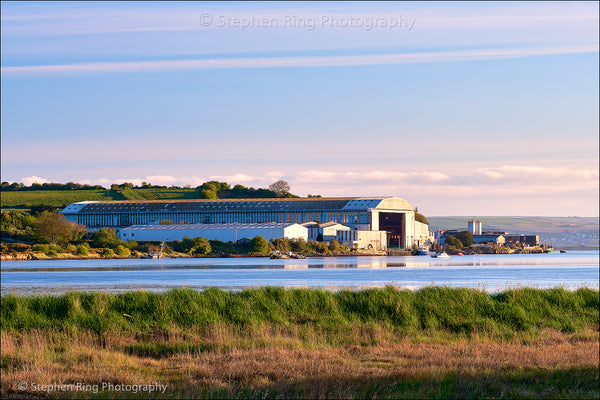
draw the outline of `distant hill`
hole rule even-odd
[[[484,216],[474,217],[451,216],[447,217],[428,217],[431,230],[446,229],[455,229],[466,230],[470,219],[482,220],[483,231],[503,231],[522,234],[538,234],[542,242],[552,243],[557,246],[571,247],[575,246],[598,247],[599,243],[599,235],[600,221],[598,217],[519,217],[515,216],[497,217],[488,217]]]

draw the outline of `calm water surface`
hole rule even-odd
[[[0,273],[2,294],[11,293],[60,293],[71,290],[101,290],[118,291],[139,289],[154,290],[164,290],[175,287],[188,287],[197,288],[216,287],[237,289],[262,286],[313,287],[332,289],[378,287],[388,285],[414,289],[434,285],[461,287],[477,287],[492,292],[514,287],[527,286],[542,288],[559,286],[574,289],[584,286],[598,288],[599,282],[599,251],[571,251],[565,254],[453,256],[449,259],[434,259],[428,256],[412,257],[339,257],[311,258],[303,260],[273,260],[266,258],[242,258],[162,259],[93,260],[7,261],[1,263]]]

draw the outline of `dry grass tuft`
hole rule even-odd
[[[22,381],[49,384],[55,383],[101,385],[103,381],[115,384],[146,384],[153,381],[168,384],[166,396],[178,398],[197,397],[309,397],[319,398],[342,397],[346,398],[369,397],[442,397],[452,394],[468,397],[474,393],[494,397],[503,391],[519,397],[556,396],[563,397],[598,394],[597,383],[589,378],[598,372],[598,337],[583,338],[557,331],[547,331],[540,340],[524,343],[518,340],[504,342],[462,341],[447,343],[421,343],[408,340],[387,341],[374,345],[308,348],[290,336],[290,332],[274,327],[263,327],[259,330],[263,337],[256,337],[253,345],[245,333],[221,326],[204,336],[178,333],[161,338],[162,343],[202,340],[211,345],[199,351],[181,351],[161,357],[136,355],[126,351],[137,340],[134,335],[112,333],[100,342],[94,334],[80,332],[70,338],[57,331],[34,331],[19,335],[5,333],[1,335],[2,357],[2,397],[22,394],[15,385]],[[59,397],[130,397],[123,393],[66,393],[52,393]],[[553,385],[553,389],[545,387],[546,383]],[[25,392],[35,396],[40,393]]]

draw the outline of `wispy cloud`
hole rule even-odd
[[[449,187],[482,188],[486,190],[492,187],[521,191],[526,190],[538,190],[541,186],[552,192],[562,192],[570,190],[574,187],[598,188],[599,173],[597,169],[580,169],[576,170],[564,167],[550,167],[505,165],[497,168],[477,168],[460,172],[449,173],[442,171],[408,172],[389,170],[356,171],[338,172],[317,170],[303,171],[294,176],[294,180],[300,184],[328,184],[332,182],[343,185],[360,185],[364,184],[387,185],[392,181],[395,186],[404,185],[431,186]]]
[[[210,180],[224,181],[233,184],[242,184],[267,185],[278,179],[287,179],[292,185],[309,186],[326,190],[332,185],[357,188],[366,184],[382,188],[391,187],[397,188],[404,185],[426,187],[440,187],[457,189],[462,187],[466,189],[487,191],[491,188],[514,191],[537,191],[541,188],[547,192],[564,192],[577,188],[598,189],[599,169],[576,169],[564,167],[555,167],[504,165],[496,168],[476,168],[459,172],[428,171],[365,170],[344,172],[324,170],[308,170],[286,173],[274,171],[266,174],[254,175],[242,173],[230,175],[186,176],[156,175],[141,177],[86,180],[82,183],[98,184],[130,182],[138,185],[145,181],[156,185],[196,186]],[[25,184],[50,182],[45,178],[33,176],[20,179]],[[345,194],[359,193],[359,189]]]
[[[258,24],[259,28],[280,29],[312,27],[316,28],[349,27],[332,24],[332,21],[364,19],[406,18],[418,20],[418,25],[427,28],[459,28],[464,30],[484,28],[554,28],[558,26],[567,29],[577,24],[598,20],[596,3],[546,3],[542,5],[516,2],[473,8],[455,3],[437,7],[424,3],[377,3],[366,6],[359,3],[351,4],[321,4],[317,7],[312,4],[293,5],[278,3],[246,6],[205,3],[186,3],[168,6],[143,3],[128,7],[92,4],[39,5],[35,7],[4,6],[2,14],[3,33],[29,35],[71,35],[150,31],[161,32],[170,31],[220,29],[225,28],[242,29],[255,28],[257,24],[246,26],[245,21],[269,21],[269,25]],[[202,19],[203,14],[210,19]]]
[[[108,73],[154,71],[170,71],[175,70],[216,68],[220,69],[239,68],[267,68],[355,66],[418,63],[424,63],[483,60],[563,54],[598,52],[598,45],[582,45],[578,46],[564,46],[529,48],[489,49],[461,51],[421,52],[416,53],[332,56],[282,57],[224,58],[169,61],[106,62],[97,63],[29,66],[11,66],[1,67],[2,74],[12,75],[88,73]]]
[[[405,198],[413,205],[432,215],[512,215],[516,213],[522,215],[597,215],[599,170],[591,168],[572,168],[560,166],[555,167],[530,165],[504,165],[492,168],[482,167],[449,172],[442,169],[423,171],[373,170],[338,171],[322,170],[303,170],[285,173],[274,171],[262,174],[241,173],[232,175],[186,176],[157,175],[140,178],[102,178],[80,181],[89,184],[98,184],[106,187],[112,183],[130,182],[140,186],[144,181],[156,185],[196,187],[209,180],[215,180],[255,187],[265,187],[279,179],[288,180],[294,193],[305,195],[309,193],[326,196],[363,196],[386,195]],[[28,177],[20,180],[24,183],[49,182],[46,178]]]
[[[40,184],[45,183],[49,183],[51,182],[47,179],[36,176],[30,176],[22,179],[21,182],[26,185],[29,186],[34,183],[38,183]]]

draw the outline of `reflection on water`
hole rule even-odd
[[[273,260],[265,258],[209,259],[117,260],[87,260],[13,261],[3,262],[0,269],[2,293],[59,293],[71,290],[164,290],[174,287],[190,287],[200,289],[213,286],[234,289],[259,286],[314,287],[331,289],[377,287],[388,285],[411,289],[434,285],[477,287],[490,291],[519,286],[551,287],[558,286],[573,288],[584,286],[598,287],[598,250],[564,254],[518,255],[484,255],[457,257],[442,260],[425,257],[345,257],[313,258],[298,260]]]

